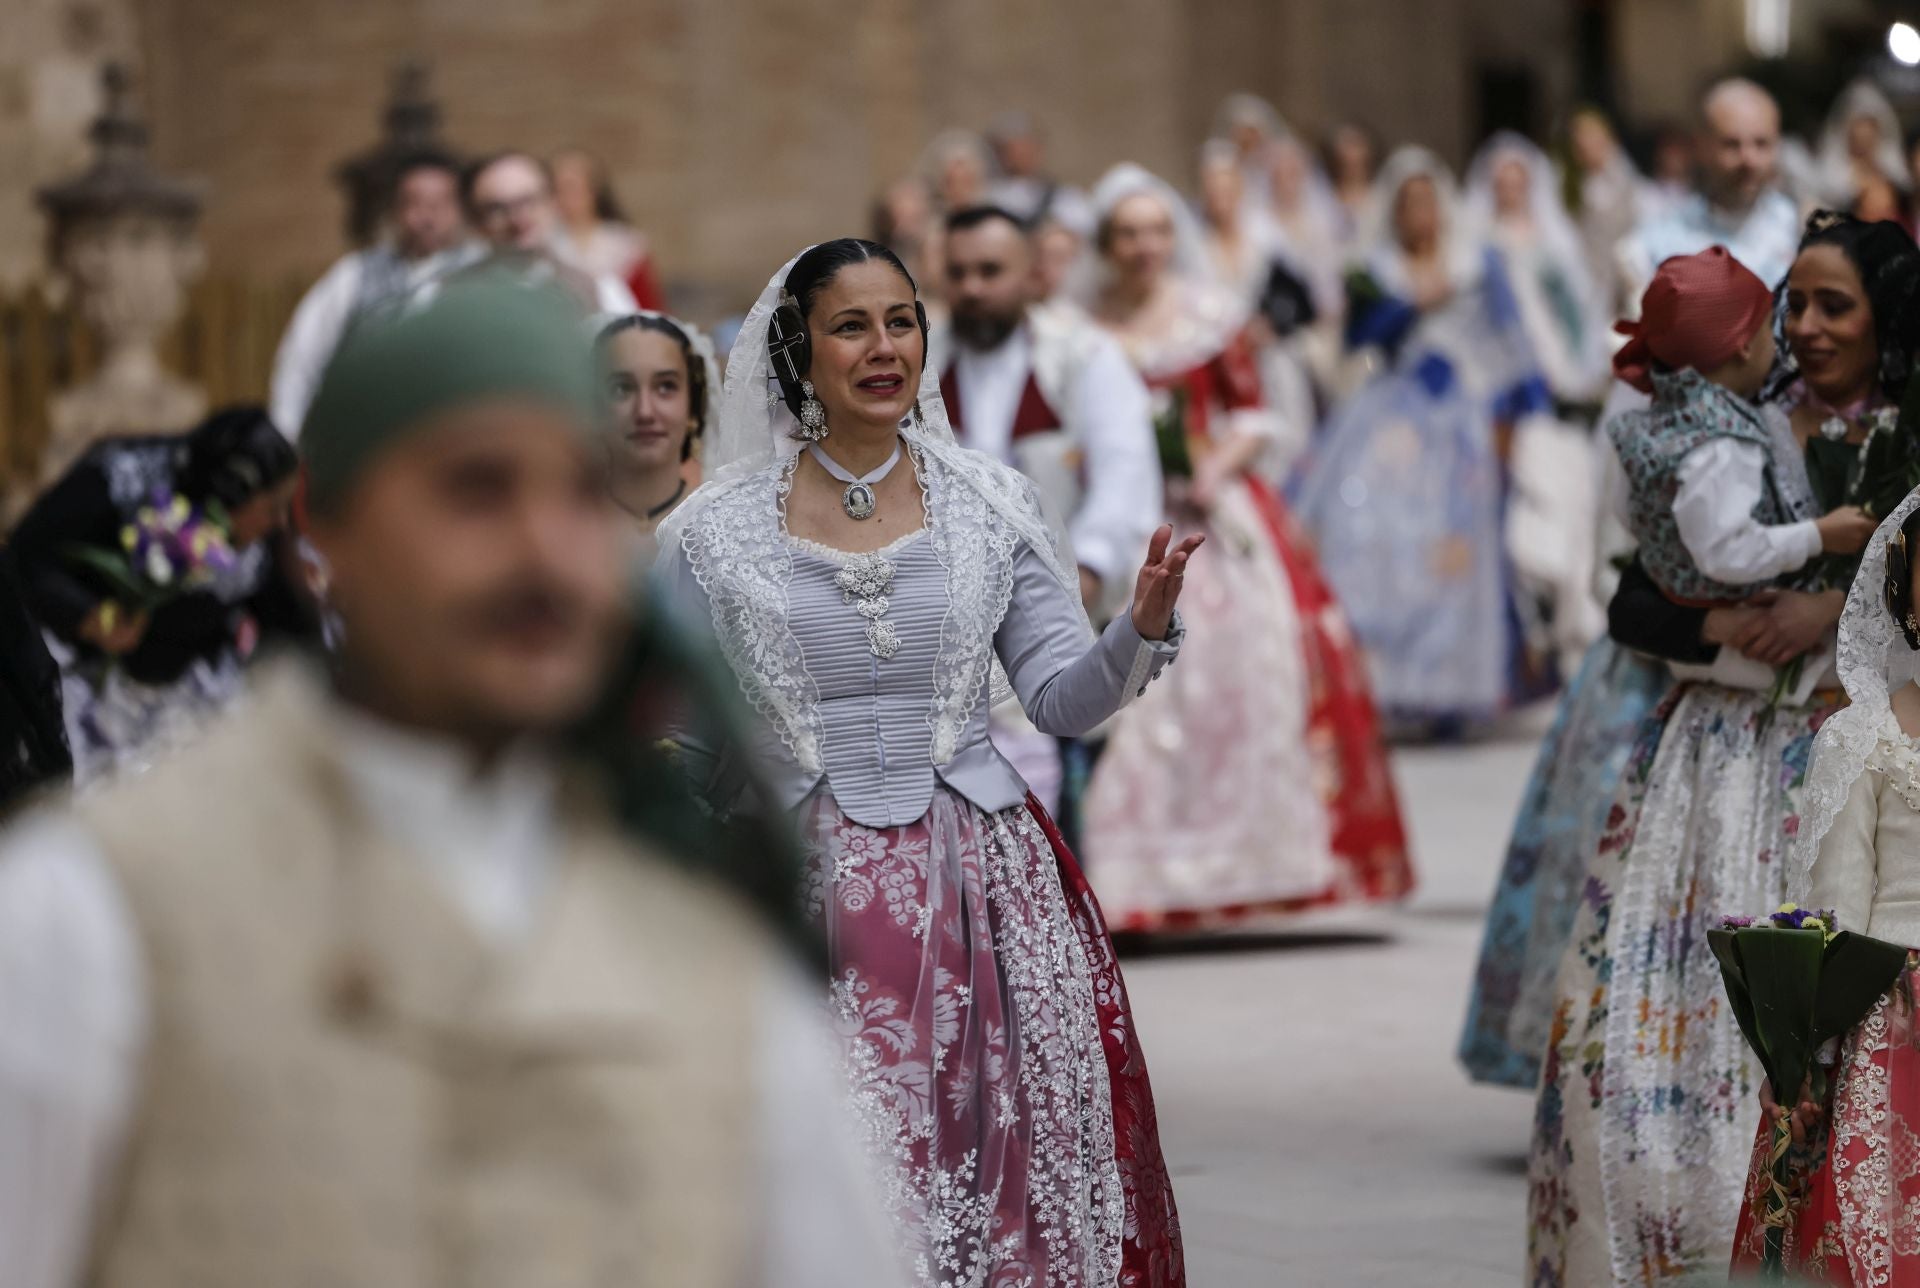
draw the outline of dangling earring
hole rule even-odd
[[[818,442],[827,437],[829,432],[824,405],[817,399],[815,388],[810,380],[802,380],[800,387],[802,399],[798,417],[798,424],[792,435],[795,439],[811,443]]]

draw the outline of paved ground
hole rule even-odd
[[[1452,1058],[1485,908],[1544,713],[1534,712],[1496,740],[1463,748],[1400,750],[1394,760],[1412,830],[1423,890],[1410,906],[1391,913],[1332,913],[1270,933],[1172,945],[1128,958],[1127,974],[1158,1093],[1164,1142],[1176,1177],[1193,1288],[1348,1285],[1484,1286],[1519,1282],[1524,1235],[1524,1147],[1532,1097],[1470,1085]]]

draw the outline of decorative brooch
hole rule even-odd
[[[865,634],[871,653],[882,660],[890,659],[899,649],[899,637],[894,624],[883,619],[890,608],[889,592],[895,573],[894,564],[878,554],[854,556],[835,574],[835,583],[842,593],[844,602],[852,605],[865,622]]]

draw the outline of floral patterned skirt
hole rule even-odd
[[[1179,660],[1119,715],[1081,804],[1089,868],[1118,930],[1151,931],[1226,924],[1253,915],[1297,910],[1342,900],[1400,898],[1414,885],[1405,834],[1362,661],[1343,616],[1277,498],[1255,479],[1226,490],[1206,515],[1184,514],[1180,521],[1209,535],[1206,553],[1190,565],[1180,604],[1189,631]]]
[[[1908,971],[1843,1042],[1828,1121],[1804,1147],[1795,1147],[1788,1160],[1794,1172],[1792,1223],[1784,1232],[1784,1265],[1791,1282],[1850,1288],[1915,1288],[1920,1285],[1920,1028],[1915,1021],[1915,991],[1920,988],[1920,962],[1910,956]],[[1764,1250],[1765,1231],[1756,1214],[1768,1184],[1771,1126],[1761,1119],[1735,1241],[1733,1267],[1736,1274],[1758,1270]]]
[[[239,697],[243,687],[243,664],[232,651],[192,663],[179,679],[164,685],[143,684],[101,659],[85,657],[49,631],[44,635],[49,649],[60,666],[63,708],[77,787],[111,776],[140,772],[171,751],[193,739]]]
[[[1588,861],[1597,849],[1616,790],[1642,722],[1672,685],[1670,670],[1603,639],[1594,644],[1564,697],[1535,763],[1488,913],[1469,1009],[1459,1047],[1459,1058],[1475,1081],[1532,1090],[1537,1084],[1555,1003],[1555,975],[1573,922]]]
[[[824,790],[803,804],[801,821],[810,844],[808,907],[824,928],[831,964],[831,1005],[857,1112],[886,1187],[886,1199],[918,1283],[957,1288],[1177,1288],[1185,1282],[1178,1222],[1158,1135],[1152,1095],[1117,961],[1097,903],[1053,825],[1036,803],[989,814],[941,786],[922,820],[903,827],[872,829],[849,820]]]
[[[1761,1073],[1730,1011],[1705,934],[1725,914],[1775,907],[1783,900],[1813,734],[1839,704],[1838,694],[1819,695],[1808,708],[1771,708],[1764,695],[1703,684],[1676,688],[1643,725],[1587,876],[1561,968],[1529,1155],[1529,1283],[1537,1285],[1657,1284],[1720,1272],[1730,1261]]]

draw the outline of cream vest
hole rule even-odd
[[[734,1288],[756,1263],[754,1034],[760,986],[775,970],[770,945],[727,899],[635,850],[580,809],[568,812],[564,850],[536,930],[518,950],[503,953],[477,936],[419,859],[396,851],[357,816],[328,743],[325,696],[291,668],[264,686],[255,703],[179,758],[80,805],[82,819],[116,868],[145,945],[154,1020],[130,1147],[100,1223],[93,1282],[108,1288],[608,1288],[624,1285]]]

